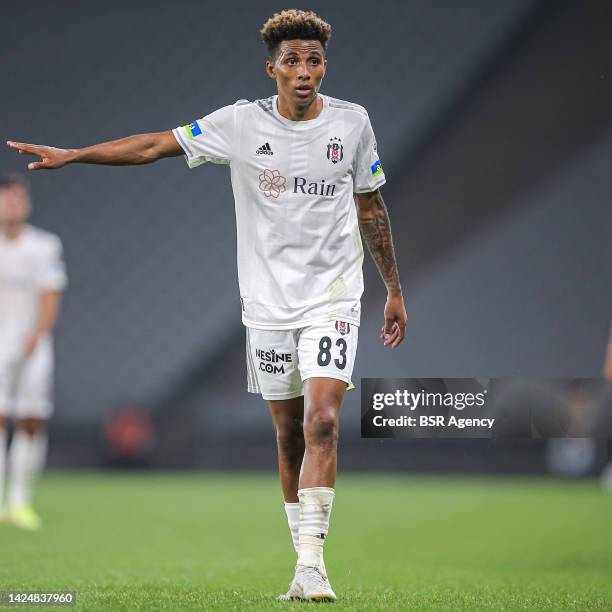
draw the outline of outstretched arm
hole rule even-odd
[[[38,156],[42,160],[28,163],[28,169],[32,170],[60,168],[70,163],[81,163],[111,165],[137,165],[150,163],[162,158],[182,155],[183,151],[170,130],[162,132],[136,135],[79,149],[65,149],[47,146],[8,141],[7,145],[22,154]]]
[[[407,317],[402,293],[394,250],[388,213],[380,191],[376,190],[368,193],[358,193],[354,194],[361,231],[384,282],[388,293],[384,314],[385,324],[381,331],[381,337],[384,341],[385,346],[390,344],[394,349],[404,340]]]

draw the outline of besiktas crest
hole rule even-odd
[[[327,146],[327,157],[334,165],[343,159],[343,146],[340,138],[335,137],[331,138],[329,143]]]
[[[338,321],[338,319],[335,323],[335,328],[340,334],[341,335],[345,335],[349,334],[350,330],[350,324],[344,321]]]

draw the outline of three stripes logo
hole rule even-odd
[[[256,150],[256,155],[268,155],[272,156],[273,152],[268,142],[265,143],[265,144],[260,147]]]

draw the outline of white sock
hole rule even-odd
[[[293,544],[296,554],[299,550],[299,515],[300,503],[298,502],[292,503],[286,501],[284,505]]]
[[[9,452],[10,486],[8,496],[8,501],[11,508],[30,504],[32,500],[32,489],[34,479],[43,468],[46,456],[47,439],[46,432],[40,432],[31,436],[22,430],[17,430],[14,435]]]
[[[330,516],[335,492],[333,488],[323,487],[314,487],[299,490],[298,495],[300,503],[299,545],[298,554],[298,564],[319,567],[325,572],[323,560],[323,545],[328,532]]]
[[[32,451],[33,464],[32,467],[34,476],[39,476],[45,468],[48,448],[48,436],[46,430],[42,430],[32,437],[32,442],[33,446]]]
[[[7,432],[5,428],[0,428],[0,512],[3,507],[3,499],[5,482],[6,464],[6,452]]]

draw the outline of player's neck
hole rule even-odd
[[[0,225],[0,231],[7,240],[15,240],[19,238],[23,232],[25,228],[25,223],[5,223]]]
[[[292,121],[304,121],[317,118],[323,110],[323,100],[320,95],[317,95],[309,104],[304,106],[300,105],[292,105],[284,98],[279,93],[278,100],[278,112],[284,117]]]

